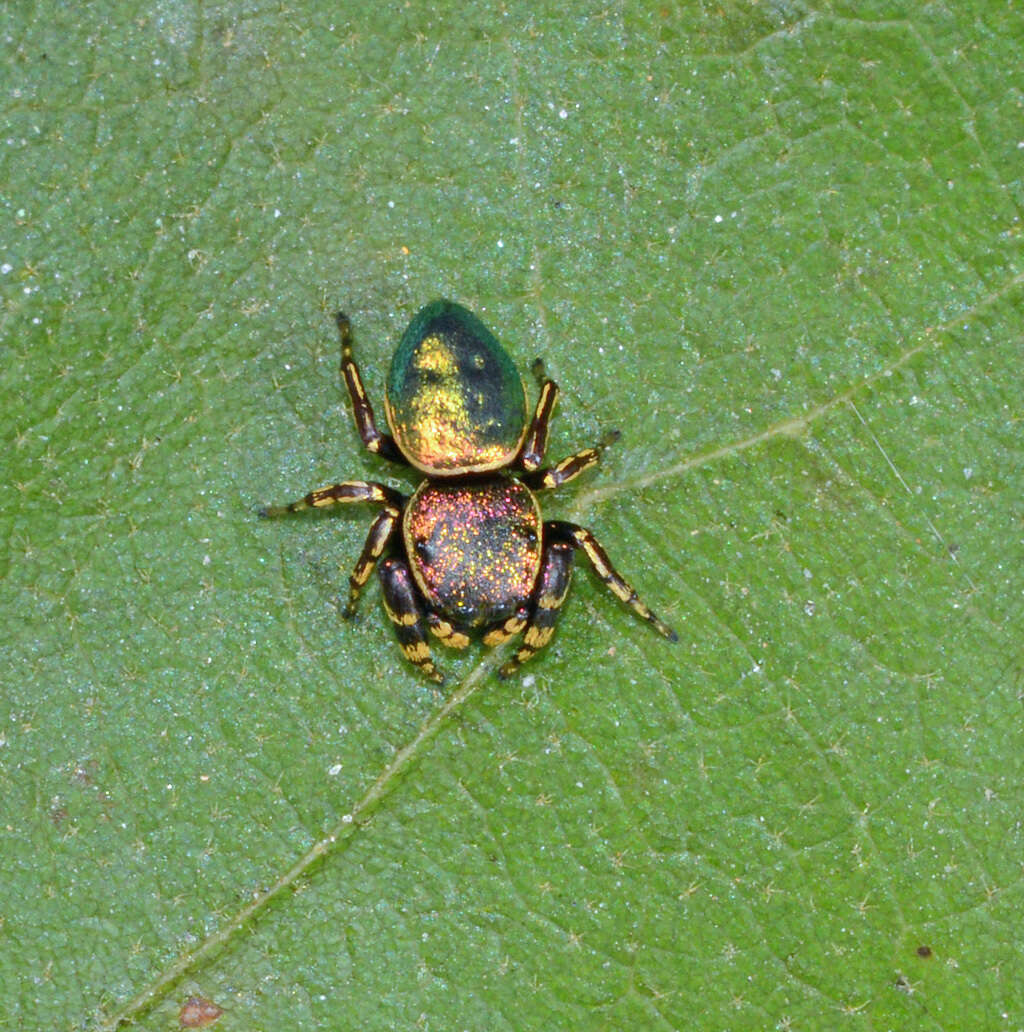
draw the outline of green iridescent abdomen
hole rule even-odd
[[[414,466],[430,474],[441,476],[496,470],[509,465],[518,453],[527,431],[527,405],[525,387],[512,360],[491,332],[469,310],[454,302],[438,300],[419,310],[404,334],[393,359],[387,384],[386,409],[388,424],[401,451]]]
[[[402,531],[411,569],[428,607],[464,627],[484,627],[506,619],[527,603],[537,580],[541,558],[541,515],[534,495],[518,481],[500,476],[462,482],[425,481],[416,491],[403,513]]]

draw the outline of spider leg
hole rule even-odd
[[[510,617],[503,622],[494,626],[487,630],[482,639],[483,643],[489,647],[499,645],[517,634],[526,626],[530,613],[530,606],[522,606]]]
[[[528,473],[538,469],[543,461],[548,439],[550,421],[559,393],[558,384],[546,377],[543,359],[537,358],[530,368],[540,388],[540,393],[536,408],[518,457],[517,466]]]
[[[424,615],[410,569],[405,561],[397,558],[389,558],[379,565],[379,574],[386,612],[394,625],[403,654],[412,663],[426,676],[437,683],[443,682],[443,675],[434,664],[423,630]]]
[[[553,467],[530,471],[520,479],[533,490],[553,489],[569,482],[598,463],[605,449],[619,439],[620,431],[609,431],[594,447],[583,450],[566,458]]]
[[[443,643],[453,648],[462,649],[468,646],[470,639],[468,635],[458,629],[449,621],[429,610],[426,614],[426,620],[429,630]]]
[[[574,549],[571,543],[553,539],[544,546],[541,569],[531,602],[531,608],[522,641],[515,653],[498,671],[499,678],[507,679],[522,665],[550,642],[560,609],[566,598],[570,583]]]
[[[352,481],[331,485],[311,492],[300,499],[286,504],[266,507],[258,511],[261,517],[271,518],[312,508],[323,508],[335,504],[362,502],[377,502],[401,508],[406,500],[401,493],[383,484],[364,481]]]
[[[259,511],[260,516],[271,518],[312,508],[322,508],[337,504],[367,502],[384,504],[385,508],[375,519],[369,530],[363,549],[349,579],[350,590],[343,616],[349,619],[354,613],[359,593],[369,577],[377,561],[383,553],[400,521],[405,499],[400,493],[384,484],[360,481],[340,483],[311,492],[301,499],[283,505],[267,507]]]
[[[384,552],[401,520],[402,507],[389,504],[374,520],[367,535],[363,548],[349,579],[350,586],[348,600],[342,615],[348,620],[354,616],[359,595],[381,556]]]
[[[364,444],[372,453],[401,464],[409,465],[391,435],[381,432],[376,425],[373,409],[366,392],[353,354],[351,326],[348,317],[339,311],[335,317],[341,342],[341,361],[340,370],[351,400],[356,428]]]
[[[660,619],[638,597],[631,585],[614,569],[609,558],[591,531],[574,524],[558,521],[552,521],[544,525],[546,534],[550,533],[555,540],[567,542],[574,548],[582,550],[590,562],[595,572],[612,593],[652,625],[663,636],[673,642],[678,640],[678,634]]]

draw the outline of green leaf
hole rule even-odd
[[[225,1008],[217,1027],[244,1029],[1015,1029],[1021,1026],[1022,599],[1020,398],[1023,310],[1020,71],[1024,31],[1008,5],[833,4],[411,5],[331,12],[316,5],[65,5],[44,1],[6,8],[1,291],[3,436],[0,741],[0,1029],[168,1029],[191,994]],[[378,402],[391,352],[412,312],[439,295],[471,305],[525,369],[540,354],[564,390],[549,450],[556,460],[621,428],[600,469],[543,500],[545,515],[589,525],[639,593],[681,633],[676,646],[657,638],[580,565],[554,644],[509,684],[491,676],[505,654],[437,649],[450,685],[438,693],[403,662],[372,583],[351,626],[336,609],[373,514],[359,509],[259,522],[256,509],[345,477],[415,483],[361,448],[339,380],[331,312],[345,307],[371,397]]]

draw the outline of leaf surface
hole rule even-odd
[[[328,14],[312,4],[69,7],[46,0],[5,11],[2,303],[3,504],[0,877],[2,1028],[167,1029],[191,994],[216,1001],[224,1029],[1015,1029],[1021,1027],[1021,565],[1022,117],[1011,83],[1024,58],[1020,20],[1002,5],[827,4],[623,5],[417,5]],[[416,483],[361,449],[338,378],[331,312],[344,307],[376,411],[392,349],[418,306],[443,295],[472,306],[525,370],[541,354],[563,390],[549,453],[557,459],[621,428],[600,469],[543,500],[545,515],[590,526],[643,598],[681,633],[676,646],[657,638],[580,565],[555,643],[514,682],[498,683],[493,654],[437,650],[450,684],[438,693],[403,663],[371,582],[355,624],[342,624],[336,606],[373,515],[362,509],[259,522],[256,509],[342,478]]]

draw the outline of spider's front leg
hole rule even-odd
[[[559,387],[555,382],[547,378],[542,358],[537,358],[530,368],[540,388],[540,393],[533,417],[517,459],[517,466],[528,473],[535,471],[542,465],[548,441],[549,425],[559,394]]]
[[[548,441],[550,423],[559,394],[558,384],[547,377],[543,360],[538,357],[530,367],[540,389],[538,401],[516,464],[524,473],[521,480],[533,490],[553,489],[569,482],[596,464],[607,447],[619,439],[620,433],[616,430],[606,433],[596,445],[573,454],[552,467],[541,469]]]
[[[524,474],[521,478],[526,485],[534,490],[544,490],[557,488],[569,482],[598,463],[605,449],[618,440],[621,435],[618,430],[607,432],[595,446],[580,451],[566,458],[553,467],[535,470]]]
[[[393,437],[378,430],[372,406],[369,400],[353,355],[351,326],[348,317],[339,311],[335,317],[341,342],[341,373],[351,400],[356,428],[364,444],[371,453],[407,466],[409,461],[402,455]]]

